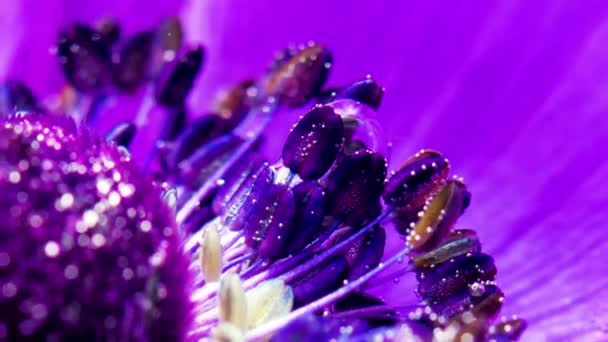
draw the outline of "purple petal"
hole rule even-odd
[[[322,1],[257,3],[235,0],[206,4],[207,18],[190,23],[188,30],[207,33],[210,54],[208,74],[200,84],[205,93],[246,76],[261,73],[272,53],[290,42],[316,40],[331,48],[336,63],[329,84],[344,84],[370,73],[387,89],[378,115],[395,147],[391,160],[395,166],[421,147],[438,149],[449,158],[456,172],[465,176],[474,200],[460,222],[464,226],[478,229],[485,249],[495,256],[499,269],[499,281],[507,296],[505,308],[508,313],[517,313],[530,318],[529,332],[525,336],[531,340],[574,337],[600,339],[608,321],[606,274],[608,269],[601,256],[608,253],[608,233],[602,228],[607,218],[605,207],[608,202],[608,154],[604,147],[608,141],[604,84],[608,81],[608,62],[605,49],[608,44],[608,29],[604,22],[608,9],[605,3],[586,4],[562,1],[512,1],[499,3],[475,1],[475,5],[450,2],[420,2],[360,1],[347,3]],[[295,121],[293,117],[280,117],[274,123],[286,127]],[[234,44],[228,37],[238,37],[240,44]],[[231,68],[220,68],[223,63],[231,64]]]

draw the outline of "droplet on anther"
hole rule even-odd
[[[292,285],[294,294],[294,303],[295,307],[300,307],[317,299],[337,289],[342,285],[347,273],[348,267],[345,257],[341,256],[337,256],[329,260],[301,278],[295,280]]]
[[[381,195],[384,185],[384,181],[386,174],[386,161],[380,154],[367,150],[360,150],[350,156],[344,156],[328,177],[326,192],[326,202],[330,214],[341,221],[346,225],[355,226],[360,224],[369,218],[369,214],[375,209]]]
[[[406,238],[407,243],[414,251],[427,251],[436,247],[448,233],[460,215],[462,211],[464,196],[466,189],[463,184],[457,181],[449,181],[439,190],[425,207],[422,216],[414,228]]]
[[[128,148],[132,141],[135,135],[136,131],[136,127],[133,123],[129,122],[124,122],[115,126],[107,133],[105,137],[106,141],[116,143],[114,144]]]
[[[21,111],[36,111],[38,108],[37,100],[30,89],[26,85],[19,81],[8,80],[4,82],[0,83],[0,116],[5,116]]]
[[[331,166],[334,162],[343,142],[343,124],[341,119],[330,107],[324,106],[314,108],[303,117],[295,126],[290,133],[284,146],[282,156],[284,164],[303,179],[316,179],[322,176]]]
[[[246,222],[245,235],[245,241],[248,246],[254,248],[257,252],[259,256],[265,259],[274,259],[278,257],[286,255],[287,251],[286,246],[292,233],[293,221],[296,209],[294,196],[291,188],[284,186],[273,186],[271,190],[264,195],[254,206]]]
[[[341,117],[344,124],[344,136],[345,134],[344,150],[349,154],[359,149],[357,147],[369,149],[379,152],[385,152],[386,143],[382,127],[377,116],[376,110],[369,106],[351,99],[344,98],[330,102],[324,105],[333,108],[335,113]]]
[[[128,40],[125,43],[115,55],[113,59],[112,78],[115,85],[119,90],[129,93],[133,93],[150,78],[150,64],[153,52],[154,44],[154,32],[145,31],[136,34]]]
[[[491,342],[493,340],[502,342],[505,341],[515,341],[519,340],[523,332],[526,328],[527,324],[525,320],[518,318],[503,321],[492,326],[488,329],[489,331],[488,338]]]
[[[323,231],[324,227],[322,221],[325,214],[324,197],[324,192],[320,185],[315,181],[305,181],[296,185],[293,190],[296,201],[296,213],[294,223],[293,233],[290,239],[287,250],[291,253],[299,252],[317,237]]]
[[[429,304],[435,312],[449,320],[469,310],[483,302],[491,296],[499,295],[502,296],[502,291],[497,286],[490,284],[484,285],[481,283],[474,283],[464,290],[439,301],[434,301]],[[478,289],[474,290],[472,289],[475,285]]]
[[[69,83],[80,92],[89,93],[99,90],[110,76],[110,65],[111,57],[109,49],[106,42],[102,39],[100,34],[86,25],[76,23],[69,26],[60,32],[57,47],[57,52],[63,72]]]
[[[432,302],[441,300],[466,289],[471,284],[476,282],[493,280],[497,271],[492,257],[485,254],[478,254],[474,255],[463,255],[450,260],[436,266],[434,268],[424,269],[418,273],[417,278],[419,279],[418,292],[421,297]]]
[[[386,238],[386,234],[384,230],[380,225],[376,225],[372,230],[368,232],[360,239],[349,248],[345,255],[347,259],[350,269],[348,275],[347,280],[352,281],[357,279],[377,266],[382,258],[383,257]]]
[[[397,172],[390,177],[385,187],[383,197],[386,203],[393,206],[400,207],[407,206],[412,209],[417,208],[424,203],[426,197],[436,191],[446,179],[449,171],[449,162],[438,152],[430,150],[423,150],[405,162]]]
[[[492,293],[486,296],[480,301],[473,306],[470,311],[474,316],[487,319],[494,319],[496,315],[500,312],[504,301],[504,294],[500,291],[495,292],[497,293]]]
[[[374,109],[378,109],[380,105],[384,92],[383,88],[371,78],[365,78],[365,79],[351,83],[340,90],[336,94],[336,99],[351,99],[369,106]]]
[[[258,202],[262,201],[272,187],[275,177],[275,173],[266,162],[252,175],[241,186],[230,201],[226,205],[225,213],[221,218],[223,224],[233,231],[239,231],[244,229],[250,222],[250,215]]]
[[[291,51],[283,57],[271,71],[265,83],[265,90],[269,95],[277,97],[280,103],[283,103],[289,107],[296,107],[302,105],[319,93],[321,88],[326,81],[331,67],[332,59],[330,52],[324,47],[318,44],[311,43],[307,46],[300,49],[296,52]]]
[[[242,163],[237,163],[235,166],[236,168],[227,174],[223,181],[224,185],[221,185],[213,199],[213,203],[212,205],[214,212],[218,215],[223,215],[227,204],[231,201],[241,186],[247,182],[248,178],[253,176],[257,170],[261,167],[261,162],[256,158],[248,158]]]
[[[176,59],[173,63],[166,65],[163,69],[155,85],[155,97],[158,104],[165,107],[172,108],[179,108],[183,106],[187,97],[202,66],[203,62],[204,50],[199,46],[188,50],[181,58]]]

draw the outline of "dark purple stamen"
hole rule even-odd
[[[470,286],[466,289],[438,302],[429,303],[435,313],[444,317],[448,320],[478,305],[491,296],[498,294],[502,296],[501,290],[496,286],[491,284],[485,285],[477,283]]]
[[[331,317],[356,317],[366,319],[371,326],[375,327],[393,325],[397,320],[397,312],[388,306],[380,299],[364,292],[354,292],[350,294],[334,303],[332,307],[332,313]]]
[[[351,246],[345,254],[350,268],[347,280],[351,281],[357,279],[378,265],[383,256],[386,238],[386,234],[384,230],[380,225],[376,225],[372,230],[368,232],[359,240]]]
[[[85,25],[76,23],[69,26],[60,32],[57,47],[57,51],[64,74],[67,79],[74,88],[84,93],[90,93],[99,90],[104,84],[109,76],[110,64],[111,58],[109,48],[99,33]]]
[[[150,64],[152,57],[154,45],[154,32],[145,31],[136,34],[129,39],[125,43],[115,55],[112,60],[113,64],[112,69],[112,78],[115,86],[123,92],[132,93],[139,89],[150,77]]]
[[[184,105],[185,100],[191,89],[202,66],[204,53],[203,48],[199,46],[186,51],[183,56],[172,63],[164,67],[156,83],[155,94],[155,99],[159,105],[170,108],[180,108]]]
[[[342,119],[336,115],[331,107],[322,106],[314,108],[303,117],[299,121],[290,133],[284,146],[282,156],[284,164],[303,179],[317,179],[323,175],[330,167],[334,162],[342,145],[344,135]]]
[[[517,318],[513,318],[515,319],[508,320],[498,323],[493,326],[489,328],[489,334],[488,339],[491,341],[495,340],[497,342],[508,342],[515,341],[519,340],[523,332],[526,328],[527,324],[525,320]]]
[[[120,24],[113,18],[104,18],[96,25],[96,29],[99,33],[102,39],[106,44],[111,45],[115,43],[120,39],[121,35],[121,31]]]
[[[346,225],[358,225],[367,220],[371,210],[376,207],[383,189],[386,172],[386,161],[380,154],[366,150],[360,150],[354,154],[343,158],[329,175],[327,183],[327,202],[329,213]]]
[[[335,99],[351,99],[367,105],[376,110],[379,108],[384,93],[384,89],[380,85],[370,78],[366,78],[366,79],[358,81],[348,85],[336,92]]]
[[[183,32],[179,17],[168,17],[163,21],[155,32],[156,36],[155,38],[158,46],[159,52],[164,55],[160,57],[165,61],[168,62],[175,58],[183,43]]]
[[[262,162],[258,158],[252,157],[254,158],[247,158],[241,163],[235,165],[235,169],[223,178],[223,184],[218,189],[217,193],[213,198],[213,202],[212,206],[215,213],[219,216],[224,214],[227,203],[234,198],[237,192],[245,182],[250,181],[254,174],[262,166]]]
[[[169,111],[166,114],[165,121],[161,132],[159,138],[160,141],[167,142],[172,142],[185,130],[187,126],[190,127],[194,124],[188,124],[188,116],[187,112],[185,108],[178,108],[180,109]]]
[[[447,177],[449,169],[449,163],[442,155],[435,151],[427,150],[419,153],[405,162],[399,170],[391,176],[386,185],[384,190],[383,197],[386,203],[394,206],[401,207],[407,206],[412,209],[417,209],[423,204],[426,197],[436,191]]]
[[[258,202],[264,200],[265,195],[272,187],[275,177],[275,173],[268,164],[263,164],[261,168],[247,180],[242,184],[233,197],[226,205],[226,209],[225,213],[222,217],[222,223],[227,226],[230,230],[237,231],[243,230],[250,219],[250,215],[256,207]]]
[[[20,81],[9,80],[4,82],[0,83],[0,116],[4,116],[21,111],[36,111],[38,108],[38,104],[36,98],[28,87]]]
[[[296,207],[297,209],[294,221],[294,233],[290,238],[288,249],[289,253],[295,253],[300,251],[307,245],[325,229],[322,223],[325,214],[324,197],[324,192],[320,185],[315,181],[307,181],[297,184],[293,189],[296,201]]]
[[[133,123],[129,122],[123,122],[113,127],[106,135],[106,141],[115,143],[117,145],[122,146],[128,148],[132,141],[135,135],[136,131],[136,127]]]
[[[251,80],[246,80],[241,82],[221,96],[216,102],[214,108],[218,115],[229,122],[231,127],[233,127],[240,123],[251,110],[254,104],[253,99],[248,92],[252,89],[258,91],[254,88],[255,82]]]
[[[340,287],[347,274],[348,266],[345,258],[341,256],[337,256],[332,258],[309,273],[293,282],[292,286],[294,293],[294,307],[300,307],[317,299],[335,290]]]
[[[279,102],[284,104],[289,107],[296,107],[302,105],[307,102],[319,93],[321,88],[326,81],[331,67],[332,57],[328,50],[317,44],[311,44],[296,51],[289,51],[283,57],[279,58],[271,70],[268,77],[265,87],[266,92],[270,95],[278,98]]]
[[[418,294],[423,298],[431,302],[438,301],[464,290],[470,285],[476,282],[493,280],[496,274],[496,267],[493,260],[489,255],[483,254],[478,254],[474,255],[466,255],[460,256],[437,266],[435,268],[422,270],[417,275],[420,282],[418,286]]]
[[[259,256],[265,259],[274,259],[287,254],[286,246],[289,241],[290,234],[292,233],[293,221],[296,210],[295,198],[291,188],[284,186],[274,185],[270,191],[256,203],[252,209],[250,217],[245,221],[245,241],[248,246],[256,249]]]

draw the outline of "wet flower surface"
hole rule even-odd
[[[236,1],[222,2],[154,3],[145,19],[136,18],[139,4],[95,3],[84,15],[71,2],[51,1],[43,5],[29,1],[8,3],[7,18],[36,24],[12,23],[1,62],[3,76],[24,82],[40,100],[59,91],[65,82],[55,57],[47,55],[60,30],[76,20],[92,25],[105,14],[118,16],[123,40],[138,31],[157,27],[166,13],[182,14],[186,45],[205,45],[205,64],[187,105],[189,121],[210,109],[218,88],[232,87],[247,77],[261,78],[273,54],[293,42],[319,41],[333,53],[332,72],[326,87],[339,88],[372,72],[374,80],[386,89],[376,115],[391,145],[390,154],[378,149],[390,161],[388,171],[396,170],[422,147],[434,148],[449,158],[452,171],[466,177],[467,190],[473,195],[471,205],[457,222],[457,228],[474,228],[478,235],[444,236],[445,240],[460,242],[438,253],[453,253],[457,264],[468,263],[457,251],[480,253],[475,241],[483,241],[483,252],[492,256],[498,269],[497,282],[506,298],[501,315],[520,314],[529,325],[522,339],[539,340],[574,339],[603,340],[606,327],[606,267],[601,259],[606,252],[605,216],[606,140],[607,122],[604,117],[603,85],[606,81],[604,6],[542,2],[531,4],[522,1],[502,4],[404,4],[355,2],[345,10],[342,3],[252,4]],[[227,165],[251,129],[234,131],[234,121],[222,127],[223,132],[235,132],[237,138],[214,145],[197,155],[171,162],[172,137],[156,149],[152,171],[173,170],[157,180],[178,186],[177,207],[182,209],[192,197],[196,214],[185,222],[195,232],[223,206],[206,197],[212,189],[198,192],[213,173],[206,172],[193,180],[188,165],[215,165]],[[458,292],[434,311],[459,312],[458,306],[492,302],[493,285],[485,285],[484,296],[463,295],[456,279],[446,287],[434,287],[433,278],[451,279],[452,269],[437,267],[432,271],[416,273],[425,281],[406,275],[396,284],[380,275],[370,281],[371,291],[391,306],[416,305],[415,288],[440,299],[448,288]],[[264,197],[265,204],[258,204],[252,210],[264,225],[264,231],[234,233],[252,237],[247,246],[258,251],[256,239],[281,236],[283,217],[298,217],[314,192],[306,189],[296,190],[297,176],[291,185],[283,172],[272,173],[273,185],[256,182],[249,191]],[[273,164],[278,158],[292,126],[315,102],[288,110],[255,100],[252,105],[274,112],[261,153],[256,141],[244,153],[249,159],[228,172],[235,180],[222,179],[228,183],[245,181],[260,167],[262,153]],[[100,112],[94,131],[103,134],[120,122],[133,121],[147,89],[145,82],[137,95],[115,95]],[[142,166],[165,118],[180,118],[180,110],[157,107],[150,111],[145,125],[137,122],[137,132],[130,146],[134,159]],[[328,292],[339,286],[327,274],[335,275],[366,253],[354,253],[343,262],[333,256],[315,270]],[[368,334],[424,334],[426,323],[390,332],[345,314],[357,336]],[[342,324],[306,318],[297,319],[300,329],[326,334]],[[388,225],[384,259],[394,256],[404,243]],[[329,235],[321,250],[337,243],[353,232],[337,229]],[[344,151],[355,151],[363,145],[349,144],[349,122],[345,121]],[[411,221],[410,210],[396,211],[388,219],[405,222]],[[224,255],[229,261],[257,263],[248,254]],[[294,296],[317,296],[302,285],[292,286]],[[490,335],[521,324],[515,321],[494,327]],[[348,211],[356,196],[347,195],[348,200],[335,213]],[[282,284],[272,284],[274,293],[290,298]],[[264,255],[281,261],[279,252],[263,247]],[[223,325],[218,333],[229,334],[235,330]],[[488,323],[468,326],[473,333]],[[297,90],[287,81],[273,83]],[[199,277],[198,288],[211,288]],[[363,304],[343,304],[351,311]],[[422,264],[436,256],[415,260]],[[244,197],[240,186],[232,191]],[[266,118],[261,110],[256,122]],[[393,309],[399,314],[414,311]],[[289,165],[299,175],[300,167]],[[287,203],[296,203],[294,212]],[[400,232],[409,233],[407,224]],[[478,264],[487,265],[485,256]],[[181,188],[184,179],[192,181]],[[272,312],[285,312],[284,306]]]

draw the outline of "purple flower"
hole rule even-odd
[[[260,77],[274,54],[292,42],[318,41],[332,51],[334,65],[328,84],[341,86],[371,73],[376,81],[387,89],[377,114],[386,138],[392,142],[389,171],[423,147],[438,150],[448,157],[453,171],[465,177],[474,201],[457,223],[459,227],[475,229],[483,243],[483,250],[494,258],[498,269],[497,281],[506,297],[503,314],[518,314],[529,320],[525,338],[531,340],[605,339],[607,302],[606,266],[601,257],[608,252],[604,222],[607,155],[602,146],[608,141],[608,120],[604,119],[603,83],[607,81],[603,53],[607,38],[603,20],[608,9],[602,4],[555,3],[550,1],[460,4],[452,3],[337,2],[328,4],[324,1],[256,3],[241,1],[141,2],[124,0],[92,3],[85,10],[75,3],[64,1],[8,1],[0,26],[14,28],[0,33],[3,47],[0,57],[0,77],[23,80],[39,98],[58,92],[64,82],[55,58],[48,54],[59,30],[75,20],[91,24],[104,15],[118,16],[126,35],[155,26],[167,13],[182,14],[187,43],[203,43],[207,52],[204,70],[188,100],[192,116],[212,107],[213,94],[248,77]],[[304,111],[300,108],[274,116],[268,130],[274,134],[265,147],[271,162],[278,158],[289,128]],[[120,105],[106,108],[96,127],[102,134],[121,121],[133,118],[141,100],[140,96],[120,98]],[[405,276],[396,284],[386,284],[376,289],[381,298],[394,305],[414,304],[416,281]],[[151,146],[155,135],[140,133],[132,145],[134,157],[143,162],[144,146]],[[388,238],[385,256],[395,255],[397,239]],[[146,132],[155,132],[161,120],[151,120]]]

